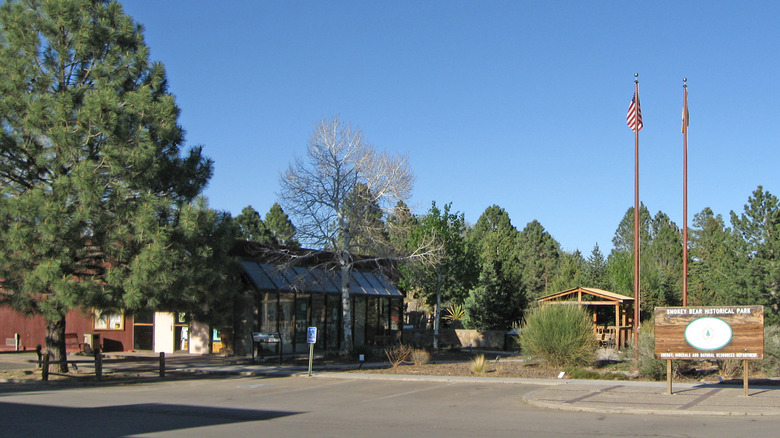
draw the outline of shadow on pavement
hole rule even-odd
[[[267,420],[303,413],[298,412],[237,409],[165,404],[139,404],[89,408],[73,408],[0,402],[0,415],[3,419],[3,433],[8,436],[122,436],[164,432],[199,427]]]

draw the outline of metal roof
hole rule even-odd
[[[265,291],[280,291],[306,293],[340,293],[341,277],[340,271],[304,267],[280,268],[274,265],[252,261],[244,260],[242,266],[245,272],[257,289]],[[403,297],[402,293],[381,273],[374,272],[352,271],[350,285],[350,294],[359,295],[398,297]]]

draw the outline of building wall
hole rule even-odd
[[[40,315],[32,316],[26,316],[8,307],[0,307],[0,350],[5,351],[15,350],[12,341],[17,332],[20,336],[20,350],[35,350],[37,345],[45,346],[45,321]],[[91,333],[100,335],[100,344],[102,351],[126,351],[133,349],[132,316],[125,316],[122,330],[94,330],[92,314],[73,309],[66,316],[66,334],[75,334],[79,342],[84,343],[84,334]],[[75,348],[69,348],[72,352]]]

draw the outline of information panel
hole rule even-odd
[[[718,306],[716,307],[658,307],[654,311],[655,358],[662,359],[702,360],[747,359],[762,359],[764,352],[763,326],[764,322],[764,306]]]

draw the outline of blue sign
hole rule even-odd
[[[307,343],[310,344],[314,344],[316,343],[317,333],[317,327],[308,327],[307,334]]]

